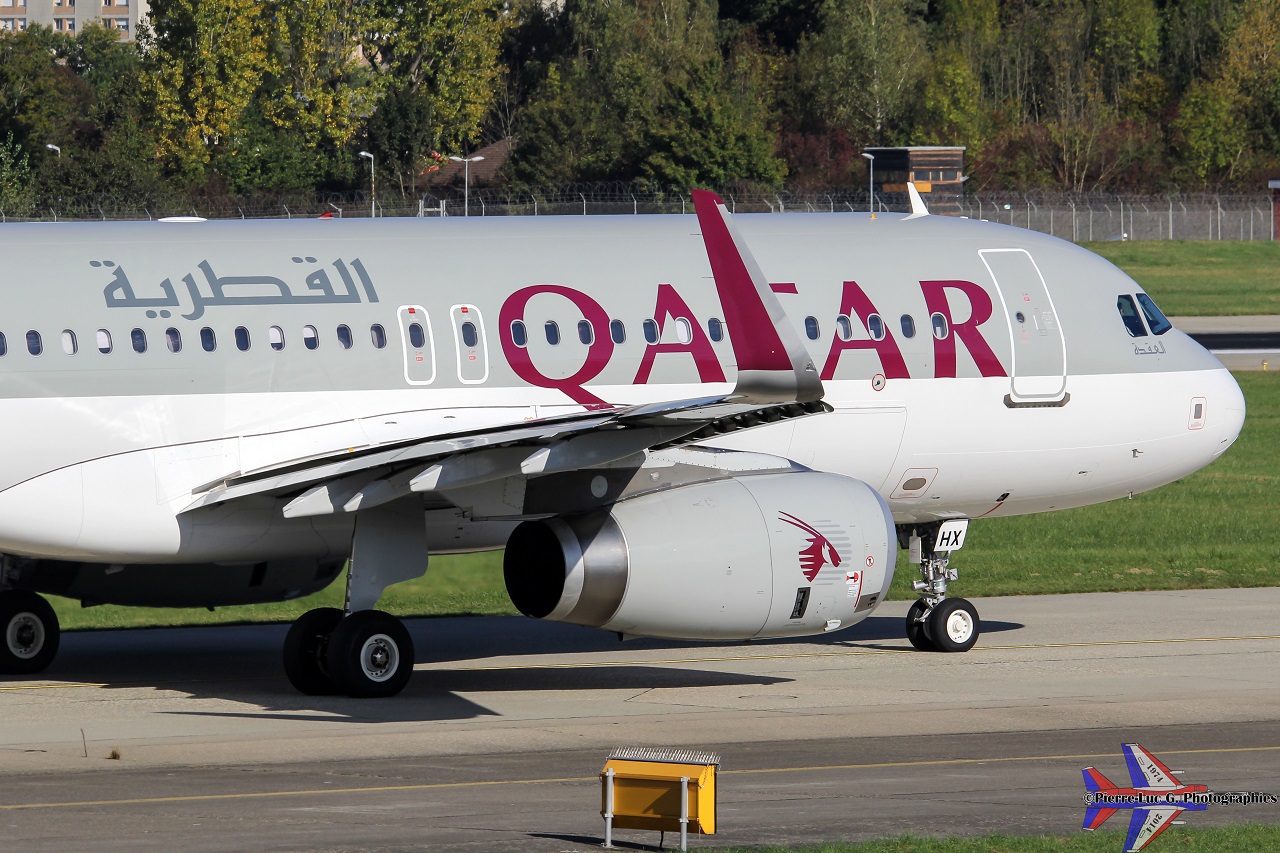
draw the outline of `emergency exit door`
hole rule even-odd
[[[1012,365],[1011,370],[1011,399],[1049,403],[1064,399],[1066,391],[1066,354],[1065,341],[1052,300],[1040,271],[1031,255],[1024,249],[988,249],[979,252],[999,292],[1008,321],[1011,338]]]
[[[409,385],[422,385],[431,384],[435,378],[434,340],[429,318],[425,310],[420,306],[402,306],[397,310],[402,343],[405,379]]]

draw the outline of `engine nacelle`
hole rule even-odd
[[[885,501],[867,483],[811,470],[716,480],[643,495],[591,513],[524,522],[513,532],[505,554],[504,572],[511,601],[527,616],[594,626],[628,635],[683,639],[740,639],[805,635],[843,628],[867,616],[889,591],[897,556],[894,522]]]

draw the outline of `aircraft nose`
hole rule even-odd
[[[1239,436],[1244,423],[1246,412],[1246,402],[1240,386],[1230,372],[1224,369],[1221,374],[1223,381],[1221,391],[1223,417],[1219,431],[1220,442],[1215,454],[1219,455],[1231,446]]]

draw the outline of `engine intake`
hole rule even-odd
[[[623,634],[679,639],[735,639],[804,635],[844,627],[866,617],[886,595],[897,557],[893,520],[883,499],[868,484],[846,477],[811,470],[704,482],[640,496],[591,513],[524,522],[511,534],[504,562],[505,583],[514,605],[527,616],[609,629]]]

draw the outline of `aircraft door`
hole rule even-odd
[[[486,381],[488,374],[487,343],[482,318],[478,308],[472,305],[456,305],[451,308],[451,316],[458,360],[458,379],[465,384],[478,384]]]
[[[1011,397],[1015,400],[1050,402],[1063,399],[1066,391],[1066,352],[1065,341],[1052,300],[1040,271],[1029,253],[1022,249],[988,249],[979,252],[999,292],[1009,323],[1012,356]]]
[[[398,318],[402,341],[405,379],[409,385],[424,385],[432,383],[435,378],[434,341],[429,318],[425,310],[420,306],[401,306],[398,310]]]

